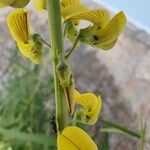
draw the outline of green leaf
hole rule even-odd
[[[108,133],[104,133],[103,140],[101,146],[101,150],[109,150],[109,134]]]
[[[146,133],[147,129],[147,125],[145,121],[144,124],[141,120],[141,129],[142,127],[141,133],[141,137],[140,150],[144,150],[145,140]]]
[[[110,127],[114,128],[113,129],[113,132],[115,127],[115,132],[125,133],[131,136],[135,137],[139,139],[141,138],[141,133],[139,132],[130,130],[127,128],[119,125],[103,119],[100,119],[100,123],[103,125]]]
[[[20,132],[16,130],[12,130],[11,128],[11,130],[2,128],[0,128],[0,135],[1,135],[8,138],[20,140],[27,142],[25,141],[34,142],[40,144],[48,145],[54,147],[56,146],[56,140],[55,138],[51,136],[47,136],[42,134],[34,134],[30,133]]]
[[[123,134],[127,134],[127,133],[120,130],[121,129],[113,128],[104,128],[99,131],[103,132],[112,133]]]

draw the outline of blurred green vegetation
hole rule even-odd
[[[10,56],[10,63],[4,72],[4,75],[8,73],[7,78],[2,84],[2,79],[1,82],[2,90],[0,90],[0,150],[56,150],[56,133],[54,133],[53,125],[51,123],[54,116],[55,109],[54,96],[54,89],[53,82],[52,67],[50,61],[50,57],[47,50],[42,51],[44,52],[42,63],[39,65],[35,65],[21,56],[17,49],[15,49]],[[105,120],[101,117],[98,122],[102,127],[100,131],[102,139],[101,143],[97,143],[102,150],[109,150],[109,134],[122,134],[127,135],[141,139],[140,150],[143,150],[145,141],[146,125],[142,127],[141,131],[133,131],[121,126]],[[90,130],[90,127],[88,128],[81,123],[76,124],[83,129]],[[95,132],[92,138],[96,141],[100,132]]]
[[[54,113],[54,95],[53,78],[50,71],[50,67],[47,60],[45,60],[50,58],[45,54],[42,64],[38,65],[35,65],[21,56],[18,50],[14,50],[12,55],[10,57],[10,66],[9,73],[7,81],[3,83],[2,88],[4,89],[0,93],[0,150],[39,150],[56,149],[52,147],[55,145],[55,140],[56,139],[52,138],[53,134],[50,124],[52,118]]]

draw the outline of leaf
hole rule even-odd
[[[140,150],[144,150],[145,140],[146,133],[147,129],[147,125],[145,121],[144,124],[141,120],[141,129],[142,127],[141,132],[141,137]]]
[[[141,137],[141,133],[139,132],[130,130],[127,128],[119,125],[103,119],[100,119],[100,123],[103,125],[113,128],[113,131],[112,129],[109,131],[109,129],[107,129],[108,131],[106,132],[109,132],[112,130],[112,131],[118,133],[116,132],[121,133],[122,132],[134,137],[138,138],[139,140]],[[119,130],[121,131],[118,131]]]
[[[120,130],[121,129],[113,128],[104,128],[99,131],[103,132],[112,133],[123,134],[127,134],[127,133]]]
[[[108,133],[104,133],[102,145],[101,143],[101,150],[109,150],[109,134]]]
[[[55,147],[56,143],[56,139],[55,138],[51,136],[47,136],[42,134],[34,134],[30,133],[20,132],[16,130],[10,129],[10,130],[8,129],[0,128],[0,135],[1,135],[8,138],[20,140],[27,142],[25,141],[34,142],[40,144],[44,144],[45,146],[45,144],[50,146]]]

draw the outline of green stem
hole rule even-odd
[[[66,56],[65,54],[65,59],[68,59],[73,52],[79,42],[79,35],[78,35],[73,45],[73,47],[68,51],[70,52],[67,52]]]
[[[41,39],[41,43],[42,42],[50,49],[51,49],[51,45],[48,43],[43,39]]]
[[[60,83],[57,72],[57,68],[58,64],[64,61],[64,53],[63,40],[62,29],[62,25],[60,9],[60,1],[58,0],[47,0],[47,7],[49,24],[50,34],[51,43],[52,53],[53,64],[54,72],[54,79],[55,91],[56,109],[56,119],[58,132],[61,132],[68,124],[68,115],[67,102],[64,91]]]
[[[145,139],[147,127],[146,122],[144,124],[141,120],[141,141],[139,150],[144,150],[145,142],[146,142]]]
[[[141,134],[139,133],[137,133],[126,128],[119,125],[113,123],[109,121],[102,119],[100,119],[100,123],[104,125],[107,125],[118,129],[128,134],[137,138],[141,138]]]

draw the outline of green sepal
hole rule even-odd
[[[64,33],[65,37],[66,37],[70,40],[73,45],[78,35],[78,32],[75,26],[75,23],[71,21],[66,21],[65,24],[65,29]]]
[[[57,69],[57,73],[60,83],[62,86],[64,90],[65,94],[68,104],[68,110],[70,115],[72,115],[74,111],[75,99],[74,89],[75,89],[74,81],[71,69],[70,68],[65,62],[61,62],[58,66]]]
[[[70,67],[64,62],[62,62],[58,64],[57,71],[58,77],[63,87],[69,87],[72,74]]]
[[[84,124],[87,124],[88,117],[87,119],[88,115],[87,117],[88,110],[84,108],[83,108],[79,109],[79,110],[75,112],[74,117],[74,121],[76,122],[80,122]]]
[[[29,58],[34,61],[34,62],[38,64],[39,63],[40,63],[42,56],[43,42],[40,40],[42,39],[40,35],[36,34],[33,34],[30,38],[30,42],[33,43],[34,43],[31,51],[33,52],[29,55],[31,55]]]

